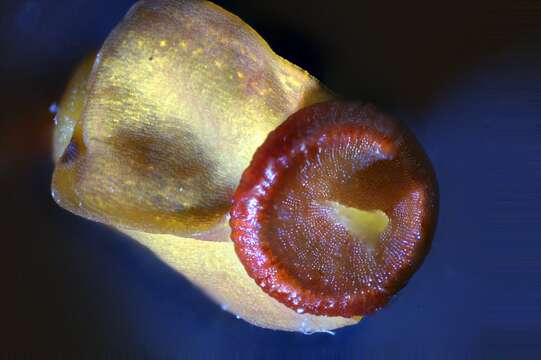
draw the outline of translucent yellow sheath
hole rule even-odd
[[[265,294],[245,272],[233,249],[227,219],[231,196],[253,153],[271,131],[291,114],[301,108],[331,98],[331,94],[306,72],[276,55],[258,34],[238,18],[210,2],[150,0],[138,2],[109,36],[94,61],[90,58],[82,63],[70,83],[60,105],[54,142],[55,169],[52,184],[53,196],[61,206],[81,216],[113,226],[147,246],[160,258],[201,288],[225,308],[249,322],[267,328],[306,332],[325,331],[356,323],[359,319],[298,314]]]

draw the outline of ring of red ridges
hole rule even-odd
[[[254,155],[251,164],[245,171],[234,196],[230,223],[236,252],[247,272],[266,293],[298,312],[319,315],[351,317],[369,314],[385,305],[395,293],[403,287],[427,254],[434,231],[437,215],[437,185],[431,163],[413,135],[401,124],[369,105],[336,101],[331,101],[304,108],[295,113],[271,133]]]

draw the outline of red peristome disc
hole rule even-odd
[[[256,152],[249,167],[245,171],[234,196],[230,222],[236,251],[247,272],[265,292],[296,311],[320,315],[349,317],[368,314],[383,306],[410,278],[426,255],[433,235],[437,214],[437,185],[430,161],[412,134],[400,124],[369,105],[335,101],[310,106],[295,113],[269,135],[265,142]],[[373,248],[358,239],[330,215],[330,202],[363,210],[382,210],[390,221]]]

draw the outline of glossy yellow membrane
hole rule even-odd
[[[86,93],[88,79],[96,54],[94,53],[89,55],[79,64],[67,86],[63,97],[58,107],[58,111],[55,117],[55,126],[53,134],[53,157],[54,161],[58,161],[64,152],[71,140],[76,123],[80,119],[84,104],[87,92]]]
[[[205,232],[222,221],[229,208],[231,196],[254,151],[264,140],[269,132],[298,109],[331,97],[312,76],[274,54],[266,43],[250,28],[237,17],[208,2],[163,0],[138,2],[103,44],[89,79],[87,99],[80,120],[81,138],[75,140],[65,161],[58,161],[53,180],[53,187],[63,206],[76,214],[101,222],[147,232],[183,235]]]
[[[254,152],[271,130],[300,108],[331,98],[330,94],[309,74],[276,55],[258,35],[237,17],[208,1],[139,1],[110,35],[99,52],[93,67],[86,61],[76,73],[60,105],[60,114],[68,114],[65,121],[59,121],[55,135],[55,171],[53,175],[53,196],[60,205],[79,215],[111,225],[147,246],[169,265],[183,274],[231,312],[256,325],[276,329],[307,332],[324,331],[356,323],[359,319],[298,314],[264,293],[246,273],[234,251],[226,216],[229,210],[230,198]]]
[[[177,270],[205,292],[226,310],[255,325],[278,330],[295,331],[307,333],[322,332],[357,323],[361,318],[351,318],[318,316],[307,314],[300,314],[282,304],[264,292],[247,274],[236,254],[232,242],[213,242],[184,238],[164,234],[160,235],[134,231],[124,231],[129,235],[152,250],[158,257]]]

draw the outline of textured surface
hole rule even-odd
[[[232,237],[239,255],[248,272],[267,293],[299,312],[346,317],[371,313],[385,304],[407,281],[425,256],[433,236],[437,215],[437,186],[431,164],[415,138],[397,122],[369,105],[332,101],[301,109],[277,128],[257,151],[235,194],[231,217]],[[358,237],[337,221],[333,202],[365,211],[383,211],[389,218],[389,224],[378,236],[377,244],[373,245]]]
[[[99,53],[93,67],[91,58],[87,59],[75,73],[62,100],[55,135],[56,150],[53,180],[53,197],[63,207],[79,215],[117,227],[144,243],[170,266],[183,274],[226,308],[251,323],[270,328],[305,332],[324,331],[358,322],[353,319],[302,316],[266,295],[246,274],[234,252],[226,215],[230,206],[230,197],[253,153],[269,132],[298,108],[329,98],[329,94],[307,73],[277,56],[258,35],[238,18],[209,2],[189,1],[141,1],[133,7],[123,21],[110,36]],[[190,238],[182,238],[177,234],[189,234]]]
[[[98,47],[134,1],[130,0],[5,0],[0,3],[2,102],[2,174],[3,201],[0,207],[3,227],[1,322],[3,352],[14,358],[163,359],[397,359],[529,359],[541,357],[541,312],[537,311],[541,297],[540,276],[541,160],[541,52],[539,32],[541,1],[395,2],[389,12],[389,2],[345,0],[334,1],[282,0],[268,1],[216,0],[220,5],[240,16],[258,31],[277,53],[293,61],[350,98],[371,100],[405,121],[422,143],[436,167],[441,191],[441,215],[430,255],[405,289],[383,310],[329,336],[265,330],[247,323],[222,310],[137,243],[99,224],[77,217],[55,205],[50,196],[50,132],[53,116],[46,111],[50,104],[58,101],[72,69],[84,55]],[[38,109],[43,116],[27,116],[27,110]]]
[[[202,289],[224,309],[255,325],[278,330],[295,331],[306,333],[326,331],[357,323],[361,318],[352,318],[317,316],[306,314],[300,314],[280,303],[260,289],[254,281],[247,275],[236,254],[232,242],[213,242],[190,239],[169,235],[152,234],[134,231],[124,231],[130,236],[149,248],[163,261]]]
[[[160,0],[138,2],[107,39],[99,53],[88,83],[86,102],[82,111],[76,106],[81,116],[65,155],[57,162],[53,179],[55,198],[62,206],[79,215],[109,224],[156,233],[191,234],[204,232],[220,224],[229,208],[230,198],[243,171],[255,150],[263,141],[268,133],[298,108],[328,98],[327,92],[307,73],[277,56],[257,34],[237,17],[209,2]]]

